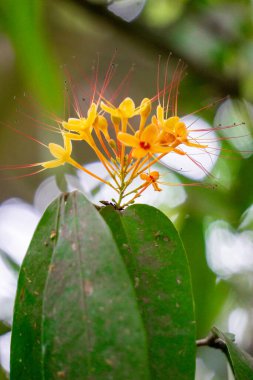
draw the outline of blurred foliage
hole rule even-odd
[[[46,24],[43,22],[45,9],[42,1],[38,0],[32,2],[28,0],[23,0],[18,3],[14,0],[6,2],[1,2],[0,7],[0,17],[2,28],[2,32],[7,34],[10,39],[14,49],[19,68],[24,79],[38,96],[40,101],[46,106],[53,108],[55,112],[61,107],[62,99],[62,88],[60,84],[60,78],[59,71],[56,67],[56,63],[50,48],[46,35]]]
[[[188,114],[230,94],[230,101],[220,100],[220,108],[210,107],[200,115],[215,126],[246,122],[247,129],[238,134],[246,135],[246,142],[238,146],[233,127],[220,132],[224,150],[213,171],[219,186],[214,190],[203,188],[189,188],[187,201],[179,211],[177,224],[181,231],[191,267],[197,314],[197,327],[199,336],[206,334],[215,319],[227,326],[229,313],[238,303],[236,289],[240,289],[240,301],[246,300],[244,308],[251,311],[252,303],[247,294],[253,290],[249,280],[246,287],[241,285],[243,273],[234,278],[218,280],[207,264],[205,253],[205,230],[210,222],[221,219],[230,224],[236,231],[239,227],[241,215],[253,204],[252,145],[253,49],[252,2],[245,0],[188,0],[174,1],[159,0],[135,1],[36,0],[10,0],[0,2],[0,78],[1,82],[0,93],[1,120],[0,139],[0,164],[40,162],[44,153],[36,144],[9,130],[8,123],[44,142],[49,138],[47,131],[37,128],[34,120],[45,120],[63,116],[64,76],[60,67],[66,64],[69,71],[74,74],[77,91],[87,91],[87,81],[98,50],[101,54],[99,71],[107,67],[115,48],[120,48],[117,57],[119,78],[123,76],[135,62],[135,77],[129,84],[129,90],[137,102],[142,97],[155,95],[156,89],[156,72],[159,53],[165,61],[170,51],[173,55],[170,67],[172,71],[180,57],[186,62],[188,75],[184,80],[180,90],[179,109],[181,114]],[[36,188],[43,176],[39,175],[14,181],[1,181],[0,199],[4,200],[11,196],[21,197],[31,202]],[[128,9],[135,4],[136,18],[126,23]],[[79,149],[78,154],[81,160],[92,161],[94,156]],[[253,339],[244,347],[253,354]],[[23,110],[34,119],[23,117],[17,108]],[[113,8],[114,3],[125,3],[125,7]],[[46,110],[51,111],[50,118],[46,117]],[[248,326],[249,331],[253,330],[252,321]],[[23,92],[30,95],[24,99]],[[0,172],[3,178],[6,173]]]

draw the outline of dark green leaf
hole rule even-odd
[[[145,205],[134,205],[121,212],[116,211],[111,207],[107,207],[101,210],[101,213],[110,227],[127,266],[134,285],[148,338],[150,367],[153,379],[160,380],[176,379],[185,380],[194,379],[195,359],[195,325],[191,284],[188,264],[182,243],[174,226],[166,216],[155,208]]]
[[[62,378],[80,380],[90,379],[99,380],[113,379],[128,380],[149,379],[147,356],[146,338],[136,302],[133,287],[122,259],[113,240],[109,229],[93,205],[89,203],[83,195],[73,192],[66,198],[62,197],[51,205],[44,215],[35,234],[21,269],[16,302],[12,342],[11,365],[11,379],[28,380],[57,379]]]
[[[17,379],[42,380],[41,338],[43,292],[47,278],[47,274],[55,244],[55,240],[51,238],[53,231],[56,231],[58,227],[60,201],[58,200],[50,205],[43,216],[37,228],[27,254],[24,260],[20,271],[15,306],[12,334],[11,351],[11,379],[15,380]]]
[[[244,351],[237,346],[231,339],[231,334],[225,334],[215,327],[212,329],[212,333],[219,338],[219,344],[227,356],[235,376],[235,380],[253,380],[253,358]]]

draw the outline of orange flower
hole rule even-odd
[[[142,186],[145,188],[149,186],[150,184],[152,185],[154,190],[157,191],[162,191],[161,187],[160,189],[157,182],[159,179],[160,175],[158,171],[154,171],[149,174],[143,173],[140,174],[140,178],[147,182]]]
[[[124,145],[129,146],[133,148],[132,157],[138,159],[142,158],[148,154],[152,155],[158,153],[168,153],[174,150],[170,147],[161,146],[159,139],[159,130],[157,126],[153,124],[149,124],[142,132],[138,131],[133,135],[127,133],[119,132],[117,136],[118,140]]]
[[[199,148],[206,148],[208,145],[203,145],[196,143],[191,143],[189,136],[189,132],[184,122],[182,122],[178,116],[173,116],[166,119],[164,117],[164,110],[162,106],[158,105],[157,109],[156,116],[153,116],[152,121],[155,125],[157,125],[160,130],[160,144],[164,146],[171,146],[175,148],[180,144],[184,144],[188,146]],[[179,150],[175,150],[176,153],[179,153]]]

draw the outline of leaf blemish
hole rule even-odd
[[[134,286],[136,288],[138,288],[140,281],[141,280],[137,277],[135,277]]]
[[[65,378],[65,371],[58,371],[57,374],[58,377],[61,378]]]
[[[56,238],[57,234],[55,230],[52,230],[50,234],[50,239],[53,240]]]
[[[50,264],[48,269],[50,273],[53,272],[53,271],[55,267],[55,265],[54,264]]]
[[[88,296],[92,295],[94,290],[93,287],[92,283],[88,280],[85,280],[84,283],[84,291],[87,296]]]
[[[129,253],[130,251],[130,246],[128,244],[124,243],[123,242],[122,247],[123,249],[127,249],[128,251]]]
[[[109,358],[105,359],[106,364],[107,364],[112,367],[113,367],[113,360]]]

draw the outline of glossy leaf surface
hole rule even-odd
[[[163,213],[153,207],[145,205],[134,205],[121,212],[116,211],[111,207],[107,207],[101,211],[103,216],[110,227],[127,266],[134,285],[140,309],[148,337],[149,353],[149,360],[152,378],[157,380],[174,379],[186,380],[194,379],[195,361],[195,325],[190,277],[188,264],[183,246],[175,227]]]
[[[62,197],[51,205],[44,215],[36,232],[21,270],[19,281],[15,312],[12,343],[12,362],[11,379],[28,380],[57,379],[61,378],[79,380],[92,379],[96,380],[117,379],[149,379],[147,360],[146,338],[135,298],[133,287],[126,268],[109,229],[93,205],[88,202],[84,196],[78,193],[72,193],[66,198]]]

